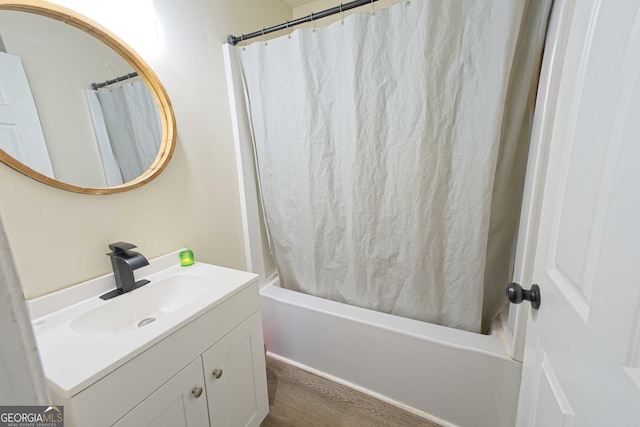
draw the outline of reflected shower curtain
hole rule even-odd
[[[105,125],[114,157],[117,161],[124,182],[128,182],[137,178],[150,167],[158,155],[162,134],[161,122],[157,106],[145,83],[141,81],[134,81],[124,83],[118,87],[102,88],[96,92],[101,106]]]
[[[510,276],[508,258],[487,264],[487,253],[510,253],[520,208],[506,203],[520,200],[532,102],[550,1],[528,0],[411,0],[387,9],[353,15],[340,22],[314,30],[299,30],[287,36],[238,49],[250,110],[265,215],[282,287],[362,307],[475,332],[481,331],[485,287],[504,289]],[[510,217],[492,221],[492,212],[508,209]],[[513,184],[494,185],[496,175],[507,177]],[[485,284],[485,276],[501,282]],[[499,308],[503,300],[489,303]],[[503,193],[495,197],[494,187]]]

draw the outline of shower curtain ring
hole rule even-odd
[[[341,20],[341,24],[344,25],[344,14],[343,5],[341,2],[340,6]]]
[[[375,15],[375,10],[374,1],[376,0],[371,0],[371,2],[372,10],[371,15]]]
[[[311,16],[311,21],[313,24],[313,28],[312,32],[316,33],[316,23],[314,19],[314,15],[312,11]]]
[[[264,39],[264,43],[266,47],[268,44],[265,33],[265,29],[263,27],[262,31],[262,35]]]

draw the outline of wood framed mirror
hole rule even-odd
[[[164,88],[156,75],[140,56],[120,39],[92,20],[64,7],[38,0],[0,0],[0,62],[0,85],[0,161],[35,180],[64,190],[88,194],[113,194],[137,188],[156,178],[166,167],[174,152],[176,141],[176,125],[172,106]],[[18,75],[20,66],[34,106],[35,118],[40,124],[40,131],[34,122],[15,118],[14,110],[24,111],[28,96],[8,93],[20,86],[15,75],[4,75],[14,62]],[[124,123],[112,114],[127,114]],[[103,88],[91,87],[92,83],[105,84]],[[125,164],[134,162],[132,168]]]

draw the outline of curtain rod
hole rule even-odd
[[[123,76],[117,77],[115,79],[104,81],[106,82],[98,83],[92,83],[91,86],[92,89],[95,90],[118,82],[127,80],[138,76],[137,72],[133,72]]]
[[[236,45],[239,42],[271,33],[281,30],[286,29],[305,23],[310,22],[336,14],[344,12],[359,7],[379,1],[377,0],[357,0],[341,5],[315,13],[292,21],[288,21],[285,23],[260,30],[255,32],[237,37],[232,35],[228,35],[227,42],[232,45]]]

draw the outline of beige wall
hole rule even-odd
[[[246,33],[291,19],[291,9],[279,0],[138,0],[134,2],[122,0],[56,0],[63,6],[72,7],[109,29],[136,49],[151,66],[164,84],[174,107],[177,122],[178,144],[172,161],[157,179],[136,190],[108,196],[97,196],[72,193],[44,185],[0,164],[0,210],[26,298],[33,298],[110,272],[107,244],[121,240],[137,244],[141,252],[151,258],[185,246],[192,248],[198,260],[236,268],[244,268],[244,253],[234,152],[221,46],[229,32]]]

